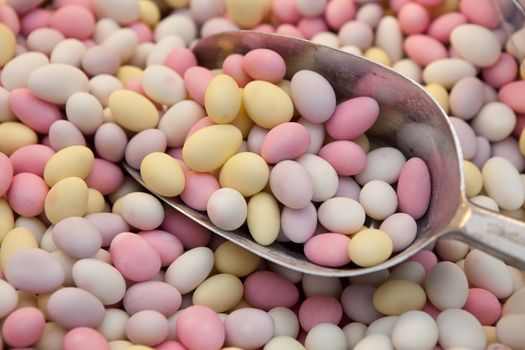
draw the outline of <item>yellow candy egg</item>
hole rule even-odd
[[[165,3],[169,6],[173,8],[178,8],[176,9],[187,7],[189,4],[190,0],[164,0]]]
[[[9,61],[15,56],[16,50],[16,39],[14,33],[4,24],[0,23],[0,69]]]
[[[263,158],[256,153],[248,152],[241,152],[230,158],[223,166],[220,173],[219,180],[221,187],[229,187],[237,190],[245,197],[249,197],[261,191],[265,187],[268,182],[270,172],[267,164]]]
[[[392,62],[386,51],[378,47],[372,47],[367,49],[364,53],[364,57],[365,57],[374,62],[382,64],[386,66],[391,66]]]
[[[525,155],[525,129],[524,129],[521,134],[519,140],[519,149],[521,154],[524,155]]]
[[[239,112],[235,118],[235,119],[230,122],[230,124],[236,126],[241,132],[243,136],[243,140],[247,138],[250,131],[254,124],[254,123],[250,118],[246,112],[246,111],[242,103]]]
[[[226,273],[221,273],[208,278],[197,287],[194,292],[192,298],[193,305],[203,305],[208,307],[217,312],[223,312],[229,310],[239,303],[242,298],[244,291],[243,285],[239,278],[233,275]]]
[[[100,192],[95,189],[89,187],[88,192],[88,197],[87,206],[85,214],[86,215],[90,214],[95,213],[103,212],[105,208],[105,201],[104,197]]]
[[[247,223],[251,235],[256,242],[262,245],[268,245],[272,243],[276,240],[280,230],[280,214],[278,202],[271,194],[264,192],[260,192],[249,199],[248,206]]]
[[[143,96],[135,92],[128,90],[118,90],[109,95],[109,106],[113,119],[121,126],[131,131],[138,132],[146,129],[155,128],[159,120],[159,114],[152,102]]]
[[[525,80],[525,57],[521,62],[520,67],[520,71],[519,69],[520,74],[520,78],[523,80]]]
[[[381,313],[391,316],[397,316],[411,310],[419,310],[423,308],[426,302],[426,295],[424,289],[416,283],[408,280],[400,279],[394,279],[384,283],[375,290],[373,297],[373,306]]]
[[[37,134],[30,128],[23,124],[19,122],[5,122],[0,124],[0,152],[2,152],[8,156],[18,149],[24,146],[32,144],[36,144],[38,141]]]
[[[8,232],[14,228],[14,216],[13,211],[8,202],[5,198],[0,198],[0,244],[1,244],[5,236]]]
[[[152,27],[153,27],[159,22],[160,18],[160,11],[157,5],[154,1],[146,0],[139,0],[140,10],[140,20],[145,23]]]
[[[83,179],[88,176],[92,168],[94,160],[94,154],[90,149],[84,146],[79,146],[77,145],[64,148],[53,155],[46,164],[44,171],[44,179],[47,185],[51,187],[61,180],[67,177],[78,177]]]
[[[248,1],[244,0],[227,0],[226,3],[228,14],[235,23],[241,27],[246,28],[252,28],[258,24],[266,17],[269,12],[271,4],[271,0],[252,0]]]
[[[244,277],[255,271],[260,262],[260,257],[245,249],[229,241],[226,241],[217,248],[214,253],[214,263],[215,269],[221,273],[228,273],[238,277]]]
[[[141,77],[143,73],[142,69],[135,66],[129,65],[122,65],[118,70],[116,76],[119,81],[125,86],[132,80]]]
[[[243,103],[247,113],[252,120],[258,125],[264,128],[270,129],[279,124],[290,121],[294,114],[294,107],[291,99],[285,91],[276,85],[265,81],[252,81],[246,85],[243,91]]]
[[[88,202],[88,188],[85,182],[81,178],[75,177],[68,177],[59,181],[51,188],[46,197],[44,207],[46,215],[50,222],[54,224],[67,217],[76,216],[82,216],[86,213]]]
[[[448,92],[442,85],[434,83],[425,86],[425,90],[436,100],[443,109],[445,112],[449,112],[449,96]]]
[[[220,74],[213,78],[210,82],[205,92],[205,99],[204,103],[206,111],[210,119],[219,124],[224,123],[228,123],[234,120],[238,114],[241,106],[241,91],[234,79],[229,76],[224,74]]]
[[[208,172],[219,168],[231,157],[237,152],[242,142],[242,134],[235,126],[224,124],[219,124],[206,127],[199,130],[193,134],[188,138],[183,146],[182,153],[184,161],[192,170],[203,172]]]
[[[356,265],[363,267],[368,267],[377,265],[387,260],[391,255],[393,248],[393,244],[391,238],[383,231],[376,229],[365,229],[353,235],[348,248],[349,256]]]
[[[164,196],[171,197],[179,195],[184,190],[185,184],[185,178],[184,173],[178,162],[174,158],[167,154],[160,152],[154,152],[147,155],[142,161],[140,167],[140,171],[143,181],[150,190]]]
[[[477,166],[470,161],[464,160],[465,185],[466,194],[468,198],[475,196],[479,194],[483,186],[483,178],[481,172]]]
[[[11,256],[16,252],[22,249],[33,248],[38,248],[38,243],[35,237],[28,229],[21,227],[16,227],[7,233],[2,242],[0,249],[0,266],[4,267]]]

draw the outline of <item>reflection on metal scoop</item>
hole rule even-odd
[[[269,246],[262,246],[254,242],[249,233],[238,230],[232,232],[222,230],[213,225],[205,214],[191,209],[178,199],[159,197],[170,206],[219,235],[270,261],[291,269],[310,274],[335,277],[355,276],[371,273],[388,268],[405,260],[439,238],[448,235],[465,241],[489,252],[518,267],[525,268],[525,223],[504,216],[475,206],[466,199],[463,179],[462,156],[459,143],[446,114],[434,99],[419,85],[388,68],[362,58],[304,40],[283,37],[277,35],[252,32],[230,32],[200,40],[193,49],[201,65],[210,68],[220,67],[224,59],[231,53],[244,53],[257,48],[267,48],[278,52],[286,62],[288,79],[297,71],[304,69],[314,70],[324,76],[332,85],[339,101],[358,96],[370,96],[379,102],[381,113],[370,135],[379,142],[389,144],[401,150],[407,158],[415,156],[422,158],[429,167],[432,183],[432,194],[429,208],[425,216],[418,221],[418,234],[416,240],[406,249],[379,265],[367,268],[351,266],[347,268],[329,268],[316,265],[308,261],[301,251],[286,244],[276,242]],[[139,173],[126,165],[126,169],[135,179],[143,184]]]

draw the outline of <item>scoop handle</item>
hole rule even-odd
[[[474,246],[476,246],[500,258],[506,262],[521,269],[525,269],[525,223],[520,221],[489,210],[484,209],[471,203],[466,203],[465,208],[465,213],[461,232],[462,238]]]

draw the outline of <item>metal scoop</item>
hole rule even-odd
[[[466,199],[462,163],[462,155],[459,143],[446,114],[432,97],[416,83],[390,69],[362,58],[304,40],[283,37],[277,35],[252,32],[232,32],[201,39],[193,49],[201,65],[210,68],[220,67],[224,59],[231,53],[244,53],[257,48],[269,48],[279,53],[286,62],[288,79],[297,71],[304,69],[314,70],[324,76],[332,85],[339,101],[358,96],[371,96],[379,103],[381,112],[377,122],[368,134],[382,144],[389,144],[401,150],[407,158],[415,156],[422,158],[429,167],[432,183],[432,192],[430,206],[425,216],[418,221],[418,234],[416,240],[406,249],[379,265],[367,268],[352,266],[345,268],[327,268],[309,262],[304,255],[301,248],[289,243],[276,242],[268,246],[262,246],[254,242],[247,230],[225,231],[213,226],[206,214],[189,208],[177,198],[166,198],[158,196],[167,204],[215,233],[276,264],[305,273],[324,276],[339,277],[363,275],[385,269],[404,261],[437,239],[446,236],[460,239],[491,253],[516,266],[525,268],[525,223],[504,216],[475,206]],[[138,181],[143,183],[138,172],[126,165],[126,170]]]

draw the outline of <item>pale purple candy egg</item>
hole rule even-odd
[[[390,236],[393,244],[393,252],[397,252],[401,251],[410,245],[416,237],[417,229],[417,225],[413,217],[405,213],[396,213],[386,218],[380,225],[379,229],[383,231]]]
[[[357,182],[351,177],[343,176],[339,176],[339,183],[337,191],[334,197],[345,197],[353,199],[357,201],[359,200],[359,196],[361,188]]]
[[[467,160],[471,159],[476,155],[477,149],[476,135],[470,125],[463,120],[459,118],[455,117],[450,117],[449,119],[459,139],[462,151],[463,151],[463,158]]]
[[[271,129],[264,137],[261,146],[260,153],[267,163],[274,164],[287,159],[294,159],[305,153],[310,145],[311,141],[311,137],[306,127],[296,122],[287,122],[278,125]]]
[[[271,171],[270,174],[269,184],[273,194],[282,204],[293,209],[300,209],[305,207],[311,202],[313,194],[313,186],[311,178],[305,168],[297,162],[289,160],[285,160],[276,164]]]
[[[144,310],[154,310],[159,312],[166,317],[170,317],[179,309],[182,300],[181,295],[177,289],[168,283],[157,281],[148,281],[135,284],[128,289],[124,297],[123,304],[126,311],[131,315]]]
[[[140,132],[131,138],[126,147],[125,154],[125,160],[130,166],[136,169],[140,169],[140,164],[145,156],[154,152],[165,152],[167,145],[167,140],[165,135],[161,130],[155,129],[148,129]]]
[[[524,170],[525,166],[525,160],[523,156],[520,152],[518,141],[514,137],[510,136],[505,139],[492,144],[492,157],[502,157],[506,159],[511,162],[514,166],[520,173]]]
[[[485,163],[491,156],[492,152],[490,143],[485,137],[481,136],[477,136],[476,139],[477,147],[477,151],[475,155],[471,160],[474,164],[475,164],[481,169]]]
[[[115,236],[122,232],[126,232],[129,231],[129,226],[120,215],[112,213],[93,213],[84,217],[96,227],[102,239],[102,247],[108,247]]]
[[[260,154],[262,145],[264,139],[266,134],[270,131],[269,130],[256,125],[251,128],[247,138],[248,148],[249,151],[255,153]]]
[[[61,286],[65,278],[65,274],[63,268],[51,254],[44,250],[36,248],[29,248],[20,250],[13,254],[9,259],[4,267],[4,274],[7,281],[14,287],[22,291],[41,294],[52,292]]]
[[[283,58],[275,51],[268,49],[254,49],[247,53],[244,57],[242,62],[242,66],[245,72],[253,79],[267,81],[273,83],[278,83],[283,79],[286,72],[286,65]]]
[[[208,200],[212,194],[220,188],[219,182],[216,177],[209,173],[205,173],[192,171],[187,171],[185,174],[185,186],[183,191],[180,195],[180,197],[187,205],[196,210],[204,211],[207,207]]]
[[[304,246],[304,252],[306,257],[311,261],[318,265],[330,267],[340,267],[350,263],[350,258],[348,254],[348,246],[350,243],[350,239],[345,235],[337,233],[323,233],[314,236],[307,241]]]
[[[257,349],[264,346],[273,336],[274,332],[274,323],[272,318],[267,312],[253,308],[241,308],[243,309],[236,310],[225,317],[224,324],[226,335],[226,343],[232,346],[244,349]]]
[[[121,205],[121,215],[127,223],[141,230],[150,230],[155,229],[160,226],[164,218],[164,208],[158,199],[148,193],[140,192],[134,192],[126,195],[122,198]]]
[[[68,217],[59,222],[53,227],[52,234],[53,240],[57,247],[70,256],[78,259],[90,257],[97,253],[101,247],[102,239],[96,227],[88,220],[82,217]]]
[[[307,153],[317,154],[323,145],[325,136],[325,129],[323,124],[315,123],[309,121],[303,118],[299,118],[298,122],[305,127],[308,131],[310,135],[310,144],[307,150]]]
[[[291,80],[291,93],[294,104],[298,111],[306,120],[317,123],[321,123],[327,121],[332,115],[336,107],[336,98],[335,93],[331,85],[322,75],[310,70],[302,70],[294,74]]]
[[[54,151],[58,151],[64,148],[71,146],[78,145],[85,146],[86,142],[84,137],[79,129],[72,123],[66,120],[57,120],[50,126],[48,135],[50,144]]]
[[[311,296],[305,299],[300,306],[298,316],[302,329],[308,332],[317,325],[321,323],[331,323],[337,325],[341,321],[343,314],[343,310],[339,301],[334,296],[320,295],[314,295],[316,296]]]
[[[372,301],[374,293],[376,289],[375,286],[363,284],[351,284],[346,287],[341,295],[341,302],[345,315],[356,322],[360,322],[368,325],[382,316],[374,307]]]
[[[125,131],[118,125],[114,123],[105,123],[97,129],[94,139],[94,143],[95,149],[100,157],[109,161],[116,162],[120,161],[124,156],[127,143],[128,140]]]
[[[338,175],[344,175],[348,176],[355,175],[361,172],[365,169],[367,161],[366,155],[362,148],[357,144],[351,141],[335,141],[327,144],[320,149],[319,156],[327,161],[336,171]]]
[[[244,280],[244,297],[247,302],[254,307],[267,311],[277,307],[285,307],[289,308],[296,304],[299,299],[299,292],[296,286],[291,281],[280,275],[271,271],[258,271],[253,273]]]
[[[310,202],[308,205],[300,209],[294,209],[287,207],[283,207],[281,215],[281,229],[284,235],[291,241],[297,243],[303,243],[312,237],[315,232],[317,225],[317,214],[315,206]]]
[[[154,346],[163,342],[168,337],[168,321],[165,316],[157,311],[151,310],[145,310],[134,314],[128,320],[126,324],[126,336],[131,342],[148,346]]]
[[[137,282],[150,280],[160,271],[161,265],[161,261],[159,253],[142,237],[136,234],[128,232],[122,232],[115,237],[111,243],[110,250],[111,257],[114,265],[120,272],[126,278]]]
[[[426,212],[430,202],[431,188],[431,182],[429,170],[424,161],[419,158],[415,157],[408,160],[403,167],[400,174],[397,186],[397,190],[398,202],[400,211],[409,214],[416,220],[422,217]]]
[[[90,293],[80,288],[68,287],[54,292],[50,297],[47,304],[47,308],[50,319],[66,329],[70,329],[83,326],[87,327],[96,328],[102,321],[104,317],[104,306],[97,298]]]
[[[356,97],[341,103],[336,107],[334,113],[326,123],[325,126],[328,133],[331,137],[337,140],[351,140],[363,134],[374,124],[378,117],[379,113],[379,105],[373,98],[367,97]]]

